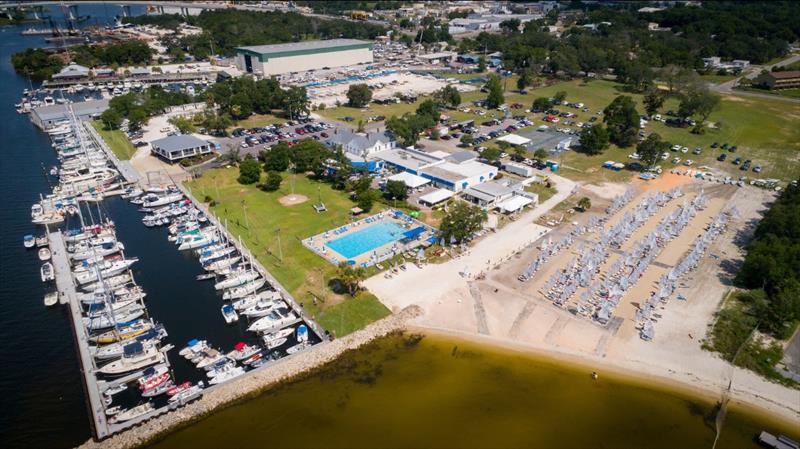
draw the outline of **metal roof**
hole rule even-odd
[[[305,41],[289,43],[238,47],[235,50],[243,50],[263,54],[283,53],[288,52],[305,51],[309,51],[327,49],[356,45],[370,44],[371,42],[354,39],[332,39],[328,40],[323,40]]]
[[[401,172],[389,177],[388,180],[395,181],[401,181],[405,183],[407,187],[416,188],[426,184],[430,183],[430,180],[414,174],[407,172]]]
[[[109,100],[105,99],[72,103],[71,105],[76,116],[82,117],[103,113],[108,107]],[[55,104],[57,105],[45,106],[33,109],[33,113],[42,121],[65,119],[69,117],[67,106],[63,104]]]
[[[450,198],[454,196],[454,192],[444,189],[439,189],[437,190],[422,196],[418,200],[430,204],[436,204],[440,202]]]
[[[151,144],[154,148],[157,147],[166,152],[176,151],[191,148],[210,145],[207,141],[203,140],[191,135],[174,135],[151,142]]]

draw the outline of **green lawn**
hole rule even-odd
[[[243,128],[247,128],[262,127],[274,124],[281,124],[286,122],[286,119],[270,114],[254,114],[246,119],[238,121],[236,125],[229,128],[231,130],[238,127]]]
[[[103,124],[97,120],[91,122],[93,127],[97,130],[100,135],[110,148],[120,160],[128,160],[135,154],[136,149],[124,133],[119,130],[105,130]]]
[[[738,78],[740,76],[734,75],[724,75],[708,74],[706,75],[700,75],[701,79],[714,83],[719,84]]]
[[[349,222],[349,209],[354,205],[345,193],[331,189],[328,184],[311,180],[301,175],[294,175],[294,193],[305,195],[309,201],[292,206],[283,206],[278,199],[292,192],[292,175],[285,174],[282,188],[276,192],[264,192],[252,185],[245,186],[237,183],[238,172],[236,168],[211,170],[187,185],[198,199],[211,198],[218,203],[210,209],[222,219],[227,219],[229,229],[234,235],[238,235],[259,260],[292,295],[327,329],[339,336],[345,335],[389,314],[388,310],[371,293],[363,291],[355,298],[336,295],[327,284],[336,277],[336,267],[303,246],[300,240]],[[318,215],[311,206],[321,198],[329,211]]]
[[[538,195],[538,200],[539,204],[543,203],[552,197],[556,193],[556,189],[552,187],[548,187],[542,183],[534,183],[525,187],[524,191],[534,193]]]

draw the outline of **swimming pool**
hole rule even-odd
[[[396,223],[389,221],[384,221],[357,231],[327,243],[326,246],[346,258],[351,259],[363,254],[374,250],[382,246],[402,239],[406,230]]]

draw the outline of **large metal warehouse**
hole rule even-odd
[[[268,76],[288,73],[322,69],[328,67],[337,67],[369,63],[373,62],[372,42],[350,39],[332,39],[281,44],[240,47],[236,48],[236,65],[240,70],[262,76]]]

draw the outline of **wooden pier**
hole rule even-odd
[[[139,176],[137,171],[133,167],[129,161],[123,161],[119,160],[112,150],[108,146],[99,134],[89,122],[83,121],[82,124],[94,144],[104,152],[106,156],[118,170],[121,176],[129,183],[135,183],[139,181]]]

